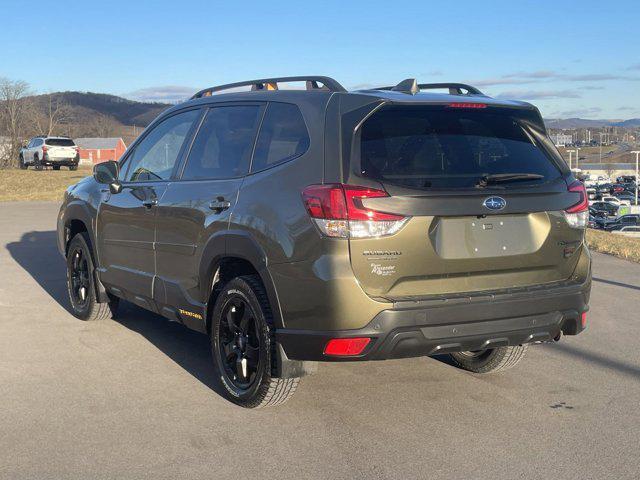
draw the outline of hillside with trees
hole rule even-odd
[[[36,135],[62,135],[74,138],[83,137],[122,137],[126,145],[130,144],[145,127],[161,112],[171,105],[159,103],[138,102],[113,95],[89,92],[61,92],[33,95],[28,84],[24,82],[0,78],[0,168],[16,166],[19,150],[23,142]]]

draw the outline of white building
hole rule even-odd
[[[558,133],[556,134],[551,134],[550,137],[556,146],[565,146],[573,143],[573,139],[572,135],[562,133]]]

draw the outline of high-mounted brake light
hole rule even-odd
[[[338,338],[329,340],[325,347],[324,352],[325,355],[340,356],[355,356],[361,354],[369,343],[371,339],[366,337],[360,337],[356,338]]]
[[[457,103],[450,103],[446,106],[449,108],[456,108],[477,109],[483,109],[487,107],[487,104],[481,103],[475,103],[459,102]]]
[[[328,184],[324,185],[311,185],[304,189],[302,196],[307,211],[324,234],[331,237],[352,238],[367,238],[391,235],[400,230],[407,220],[406,216],[382,212],[366,208],[363,204],[363,200],[367,198],[377,198],[390,196],[383,190],[340,184]]]
[[[589,204],[586,189],[583,183],[579,181],[575,181],[568,186],[568,191],[581,194],[578,202],[566,209],[564,212],[565,217],[569,225],[574,228],[586,228],[589,216],[588,211]]]

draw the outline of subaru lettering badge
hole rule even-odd
[[[487,208],[491,210],[500,210],[504,209],[506,205],[506,201],[503,198],[495,196],[493,197],[489,197],[484,200],[483,205]]]

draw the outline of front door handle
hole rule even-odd
[[[229,209],[231,206],[231,202],[225,200],[224,197],[217,197],[217,199],[210,202],[209,207],[212,210],[216,213],[220,213],[225,210]]]
[[[157,198],[150,198],[143,201],[142,204],[145,208],[149,209],[152,207],[157,205],[159,203],[158,202]]]

